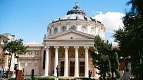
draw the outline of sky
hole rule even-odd
[[[49,23],[58,18],[66,15],[67,11],[72,9],[75,5],[76,2],[78,2],[78,7],[79,5],[80,9],[85,11],[87,16],[89,16],[96,19],[97,21],[101,21],[104,25],[106,27],[105,38],[111,42],[114,43],[113,40],[114,38],[112,37],[113,33],[113,30],[117,30],[119,27],[123,27],[122,18],[125,14],[125,12],[129,10],[130,9],[130,5],[128,6],[125,4],[130,0],[0,0],[0,34],[7,33],[9,33],[16,36],[17,39],[21,39],[25,40],[23,42],[25,43],[36,42],[41,44],[43,42],[43,38],[46,33],[47,35],[47,27]]]

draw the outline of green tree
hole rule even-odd
[[[109,44],[108,41],[106,43],[104,40],[100,40],[102,39],[98,36],[96,36],[94,40],[94,44],[95,42],[94,46],[96,50],[94,51],[89,50],[89,52],[90,52],[93,59],[92,61],[94,65],[94,67],[98,69],[100,72],[98,73],[100,76],[100,80],[111,80],[111,79],[119,80],[120,76],[119,71],[119,62],[117,53],[114,53],[118,50],[112,49],[112,44]],[[112,73],[112,79],[111,77],[111,72]],[[115,76],[113,76],[113,75],[115,72]]]
[[[132,65],[130,66],[132,66],[132,70],[131,70],[134,75],[138,76],[139,73],[140,76],[138,77],[143,78],[143,70],[142,72],[143,65],[142,60],[143,62],[143,33],[142,35],[143,29],[143,0],[130,0],[130,1],[126,3],[129,5],[131,4],[132,6],[130,11],[125,13],[127,14],[125,16],[124,18],[123,16],[123,20],[124,26],[121,30],[121,28],[115,31],[115,34],[113,35],[115,38],[115,42],[116,40],[119,44],[119,47],[122,52],[124,56],[125,57],[129,56],[131,57],[130,61]]]
[[[18,39],[18,40],[9,41],[5,41],[4,43],[4,47],[3,45],[2,47],[4,51],[8,51],[10,53],[4,53],[7,54],[10,56],[9,61],[7,77],[9,78],[9,74],[11,65],[12,55],[14,55],[16,59],[17,58],[19,57],[17,55],[21,54],[25,54],[28,50],[27,51],[28,46],[23,46],[23,40],[22,39]]]

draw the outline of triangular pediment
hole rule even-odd
[[[88,34],[78,31],[74,30],[70,30],[63,32],[46,37],[49,39],[94,39],[95,36]]]

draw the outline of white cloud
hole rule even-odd
[[[108,12],[104,14],[100,11],[97,11],[97,13],[93,18],[97,20],[98,21],[100,21],[103,25],[104,23],[104,25],[106,28],[106,32],[113,32],[113,30],[117,30],[117,29],[120,27],[118,26],[123,27],[122,17],[126,15],[120,12]]]
[[[116,38],[112,37],[108,40],[114,41],[114,39]]]

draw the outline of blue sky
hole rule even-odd
[[[77,2],[78,2],[79,7],[86,12],[86,15],[97,19],[101,21],[105,26],[107,30],[105,34],[106,39],[110,40],[111,43],[112,41],[111,37],[113,32],[112,28],[113,30],[116,26],[116,28],[121,25],[122,26],[121,22],[120,24],[121,18],[119,21],[118,19],[122,17],[125,13],[126,8],[128,11],[130,7],[131,6],[124,5],[130,0],[0,0],[0,34],[6,33],[10,33],[16,36],[17,39],[23,38],[25,44],[26,43],[33,42],[42,43],[44,35],[45,34],[47,34],[47,25],[55,19],[66,15],[67,11],[72,9],[74,6],[76,1]]]

